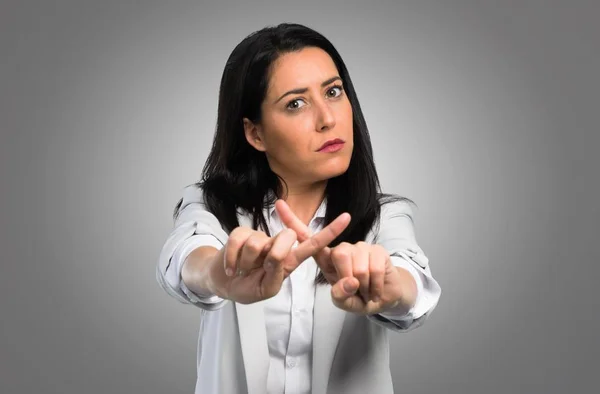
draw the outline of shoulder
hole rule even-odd
[[[180,217],[184,212],[196,209],[200,209],[204,210],[205,206],[204,197],[202,189],[198,183],[185,186],[181,191],[181,196],[175,208],[174,214],[174,218],[177,222]]]
[[[195,183],[184,187],[182,193],[182,198],[184,203],[188,202],[198,202],[203,203],[203,193],[202,189],[199,184]]]
[[[379,215],[376,218],[367,237],[373,243],[378,243],[382,236],[384,238],[391,233],[395,233],[400,232],[407,228],[412,230],[414,223],[417,207],[412,199],[394,194],[386,194],[382,193],[378,195],[378,201],[380,209]]]
[[[379,198],[380,212],[380,221],[392,219],[396,217],[402,216],[409,217],[413,222],[417,213],[418,207],[414,201],[407,197],[400,196],[395,194],[380,194]]]

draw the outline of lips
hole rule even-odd
[[[333,139],[326,142],[318,149],[319,151],[330,145],[338,144],[343,143],[344,143],[344,141],[338,138],[334,139]]]

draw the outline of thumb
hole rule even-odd
[[[336,282],[332,287],[331,294],[334,304],[340,308],[346,310],[360,310],[363,306],[363,300],[356,294],[360,284],[357,278],[351,277],[344,277]]]

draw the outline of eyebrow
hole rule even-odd
[[[275,104],[288,95],[295,94],[305,93],[308,89],[309,88],[298,88],[289,91],[285,93],[274,102],[274,104]],[[337,80],[341,80],[341,77],[337,76],[328,79],[321,84],[321,87],[324,87],[329,84]]]

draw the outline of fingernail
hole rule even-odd
[[[346,281],[343,286],[344,290],[349,294],[353,294],[355,291],[354,286],[349,283],[351,282],[347,281]]]
[[[233,272],[234,273],[232,269],[231,268],[227,268],[226,271],[226,275],[229,276],[233,276]]]

